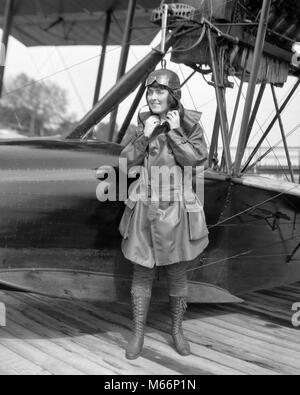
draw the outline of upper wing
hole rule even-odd
[[[41,46],[74,45],[101,45],[102,37],[104,33],[106,16],[107,11],[112,11],[112,22],[109,37],[108,45],[120,45],[122,42],[127,12],[128,0],[117,1],[109,0],[40,0],[38,1],[26,0],[15,2],[13,13],[13,22],[11,34],[18,40],[27,46]],[[137,0],[137,4],[135,12],[134,25],[132,33],[132,44],[137,45],[148,45],[153,39],[159,29],[150,22],[151,9],[159,5],[161,0]],[[0,27],[3,27],[3,17],[5,9],[5,2],[0,2]]]

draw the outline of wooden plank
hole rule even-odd
[[[269,302],[268,306],[262,299],[259,301],[253,298],[248,297],[246,303],[242,306],[245,307],[257,307],[263,311],[264,311],[269,314],[270,318],[277,318],[288,321],[289,323],[291,316],[291,306],[290,304],[285,306],[285,307],[276,305],[275,300],[273,305]]]
[[[101,337],[115,343],[123,352],[123,358],[125,358],[124,354],[124,350],[131,335],[131,330],[124,328],[122,324],[120,328],[120,320],[118,320],[118,325],[114,324],[113,322],[102,319],[98,314],[82,308],[77,308],[77,313],[75,319],[68,302],[61,302],[58,307],[56,306],[50,306],[51,311],[51,315],[59,319],[67,319],[71,322],[75,322],[88,331],[92,330],[97,331],[101,327]],[[162,344],[157,342],[157,343],[152,344],[152,351],[143,353],[145,357],[139,359],[138,364],[147,368],[149,367],[148,373],[154,374],[152,369],[154,363],[159,364],[156,367],[157,374],[197,374],[210,373],[202,369],[207,365],[203,364],[198,368],[195,364],[196,361],[192,361],[189,365],[186,360],[187,359],[181,357],[174,351],[171,348],[167,347],[168,352],[164,354],[163,351]],[[131,321],[128,319],[128,327],[131,327]],[[149,340],[147,336],[146,337],[145,347]],[[101,315],[101,309],[99,306],[100,313]],[[48,302],[44,302],[48,305]]]
[[[271,311],[267,308],[258,303],[252,302],[250,303],[252,304],[248,303],[243,305],[244,310],[254,311],[263,314],[267,317],[270,317],[274,323],[278,323],[281,325],[291,325],[291,316],[290,314],[280,313],[275,311],[275,310]]]
[[[224,306],[224,309],[217,312],[213,315],[219,318],[226,322],[227,320],[232,323],[235,323],[246,330],[251,329],[255,330],[257,336],[265,334],[271,338],[275,342],[280,342],[281,345],[288,348],[292,346],[294,350],[300,351],[300,342],[299,333],[295,329],[287,328],[282,326],[276,325],[262,318],[258,318],[253,314],[238,312],[234,307],[230,306]],[[209,309],[205,312],[210,316],[213,314]]]
[[[127,343],[124,339],[122,328],[115,326],[113,326],[109,323],[95,319],[93,315],[86,313],[81,321],[78,317],[82,315],[81,309],[77,306],[77,302],[73,304],[73,309],[72,306],[72,302],[67,304],[67,315],[61,305],[61,301],[53,302],[53,299],[42,298],[38,298],[36,303],[40,309],[44,309],[54,318],[60,322],[67,322],[69,326],[70,324],[84,333],[94,333],[95,342],[99,341],[99,337],[101,336],[101,341],[106,343],[110,347],[112,344],[118,351],[117,358],[123,359],[125,362],[124,353],[124,348]],[[168,368],[169,365],[162,366],[157,363],[155,357],[153,362],[149,360],[149,363],[140,363],[143,368],[143,373],[147,372],[153,374],[174,374],[173,368]],[[135,370],[136,363],[133,361],[131,368]],[[129,330],[125,338],[129,339],[130,334]],[[74,307],[76,307],[76,313],[74,313]],[[36,297],[30,297],[34,300]],[[97,335],[100,331],[101,335]]]
[[[276,342],[265,335],[260,336],[259,332],[249,331],[244,328],[240,328],[238,325],[234,326],[230,323],[223,322],[219,322],[215,319],[210,319],[205,321],[214,327],[205,326],[202,320],[202,327],[211,332],[214,340],[218,340],[218,335],[214,331],[218,332],[219,336],[226,335],[226,339],[222,341],[222,337],[219,337],[220,344],[226,344],[230,347],[235,347],[229,352],[236,352],[235,348],[237,349],[237,353],[239,353],[248,360],[248,355],[251,354],[255,361],[255,358],[264,358],[266,365],[276,368],[277,371],[283,371],[291,373],[294,370],[295,375],[300,373],[300,354],[298,350],[297,354],[292,348],[292,343],[289,343],[289,349],[286,349],[283,345],[281,341]],[[280,354],[280,360],[278,357]]]
[[[247,375],[243,370],[243,366],[238,368],[232,364],[230,368],[230,362],[234,361],[225,355],[216,355],[216,353],[206,349],[203,347],[193,344],[191,345],[192,351],[192,355],[184,358],[184,364],[194,366],[195,371],[194,374],[199,374],[202,372],[208,372],[209,374],[220,375]],[[147,347],[163,354],[178,358],[178,355],[162,333],[153,330],[148,333],[148,338]],[[248,372],[252,370],[249,368]]]
[[[231,358],[224,355],[220,356],[220,355],[195,344],[192,344],[192,349],[193,353],[200,357],[205,358],[214,362],[218,361],[219,364],[225,366],[232,368],[235,361]],[[147,335],[148,337],[156,340],[160,339],[162,342],[166,342],[166,331],[169,342],[170,342],[171,338],[168,330],[170,326],[160,327],[156,325],[156,319],[154,325],[153,325],[152,321],[148,320],[148,324],[151,323],[151,329],[149,328]],[[116,307],[116,304],[109,310],[105,310],[101,311],[102,317],[110,321],[115,322],[119,322],[123,325],[130,325],[130,317],[122,315],[119,312],[115,313]],[[235,370],[238,372],[245,373],[251,371],[251,366],[244,367],[239,364],[239,368]],[[152,310],[149,317],[153,316],[153,312]],[[220,364],[220,358],[223,361]],[[122,305],[117,307],[122,308]],[[153,330],[154,326],[155,328],[154,332]],[[164,317],[164,322],[166,321]]]
[[[10,339],[12,340],[5,339],[5,344],[12,345],[11,343],[28,343],[33,346],[39,351],[41,351],[48,356],[51,356],[59,361],[65,361],[69,367],[73,367],[73,374],[83,373],[86,374],[112,374],[111,370],[97,364],[97,365],[89,361],[88,358],[84,359],[73,350],[72,343],[67,341],[64,347],[55,343],[55,340],[51,337],[55,334],[41,335],[35,331],[27,329],[24,324],[24,320],[20,312],[14,312],[9,309],[8,313],[9,321],[9,325],[7,328],[7,332],[11,333],[16,339]],[[35,324],[30,320],[29,326]],[[69,371],[69,369],[65,369],[65,371]]]
[[[155,360],[159,360],[161,364],[171,367],[171,369],[178,370],[183,373],[198,374],[208,373],[213,374],[242,374],[242,372],[220,364],[213,362],[202,357],[202,358],[191,356],[187,358],[183,358],[176,353],[166,342],[164,333],[159,341],[153,336],[151,330],[151,335],[147,332],[144,355],[147,360],[154,358]],[[108,317],[105,315],[110,311],[106,308],[102,308],[93,309],[93,304],[89,304],[85,307],[93,314],[94,322],[99,322],[103,330],[108,329],[108,330],[115,326],[113,322],[112,316]],[[125,319],[119,315],[115,319],[119,325],[130,327],[131,325],[130,317]],[[63,302],[60,306],[59,311],[68,314],[69,308],[69,302]],[[80,309],[76,319],[81,319],[86,323],[86,311],[82,311]],[[122,345],[122,339],[118,339],[121,347]],[[129,339],[130,331],[127,330]],[[123,341],[124,347],[127,342]],[[112,335],[107,333],[104,335]],[[83,304],[79,303],[80,307]],[[66,305],[66,308],[61,306]],[[56,314],[59,312],[53,312]]]
[[[297,340],[299,346],[299,339],[297,339],[297,334],[295,330],[295,336],[288,338],[284,335],[278,338],[278,329],[266,328],[264,332],[260,326],[256,326],[254,329],[248,321],[243,323],[240,319],[236,319],[233,314],[230,314],[233,310],[229,308],[225,311],[225,314],[220,317],[219,316],[220,313],[215,315],[215,317],[209,316],[209,318],[204,318],[204,321],[213,322],[221,327],[226,326],[234,332],[240,332],[245,335],[249,336],[249,339],[260,339],[265,342],[271,344],[277,344],[285,349],[290,348],[291,350],[295,350],[295,345],[294,340]],[[285,339],[285,343],[282,344],[283,339]],[[299,352],[299,347],[296,347],[298,350]]]
[[[112,307],[112,309],[115,309],[117,305],[114,304]],[[107,315],[107,310],[105,310],[105,311]],[[163,319],[165,322],[165,317]],[[119,317],[116,318],[119,320]],[[111,311],[110,310],[110,312],[111,312]],[[106,318],[107,318],[107,317],[106,316]]]
[[[55,358],[59,361],[63,361],[69,367],[77,370],[77,372],[75,373],[73,369],[73,374],[85,374],[91,375],[106,374],[113,374],[112,371],[104,368],[92,363],[87,359],[83,359],[77,354],[73,350],[71,346],[69,351],[67,348],[60,347],[52,341],[46,340],[42,337],[38,337],[36,333],[30,331],[22,325],[20,325],[11,319],[11,323],[10,328],[12,335],[13,333],[16,338],[22,334],[26,336],[33,336],[36,338],[33,340],[26,340],[26,342],[35,347],[39,351],[44,352],[47,356],[51,356]],[[22,340],[18,340],[19,343],[24,342],[23,338]],[[66,374],[71,374],[69,373],[63,373]]]
[[[198,344],[192,336],[188,339],[192,341],[193,351],[196,354],[198,349],[198,355],[210,359],[214,361],[230,367],[236,367],[237,371],[240,371],[246,373],[253,372],[253,374],[258,374],[258,370],[262,374],[271,373],[270,371],[264,370],[259,368],[255,366],[233,358],[224,354],[221,354],[208,349]],[[120,322],[124,325],[126,325],[126,321],[131,320],[126,317],[122,316],[120,317],[121,312],[120,309],[123,308],[119,305],[114,304],[110,310],[101,310],[101,315],[106,317],[104,318],[112,321],[116,321]],[[150,319],[153,317],[153,310],[152,310],[148,321],[153,329],[154,326],[156,330],[163,331],[169,331],[170,328],[168,322],[166,325],[166,317],[162,314],[160,322],[156,316],[154,320]],[[187,324],[186,325],[186,333],[188,336],[190,335]],[[114,313],[117,309],[117,314]],[[124,315],[124,309],[123,312]]]
[[[290,321],[286,316],[272,315],[264,308],[262,308],[258,305],[251,304],[244,304],[241,310],[242,311],[255,313],[270,319],[276,325],[285,325],[290,324]]]
[[[35,342],[30,342],[23,339],[18,339],[18,332],[11,330],[7,331],[1,330],[2,336],[0,339],[0,344],[18,356],[19,359],[24,361],[24,367],[30,366],[31,362],[54,375],[83,375],[80,371],[74,368],[60,359],[54,357],[43,350],[42,351]],[[3,356],[0,356],[1,363],[5,363],[5,360]],[[31,374],[35,374],[32,371]]]
[[[93,374],[101,369],[108,374],[177,374],[254,374],[272,375],[277,374],[300,374],[300,344],[299,331],[291,327],[291,303],[298,295],[300,284],[246,295],[246,302],[241,305],[190,305],[184,325],[187,339],[191,342],[192,355],[186,358],[179,356],[171,345],[170,326],[170,318],[166,319],[166,306],[153,305],[149,314],[144,351],[142,357],[135,361],[127,361],[123,353],[131,333],[131,308],[127,305],[58,300],[40,296],[9,293],[1,293],[1,300],[7,304],[8,327],[0,329],[0,375],[9,372],[16,374],[13,365],[17,367],[20,373],[27,371],[38,372],[34,374]],[[11,364],[3,365],[4,356]]]
[[[289,313],[290,311],[291,304],[289,300],[287,299],[283,299],[282,297],[274,295],[268,295],[260,293],[260,295],[252,295],[248,296],[245,298],[245,302],[249,302],[259,303],[261,304],[270,310],[270,312]]]
[[[244,303],[241,306],[241,310],[244,309],[252,309],[262,313],[267,314],[270,318],[288,322],[290,321],[290,315],[289,311],[285,311],[282,309],[274,307],[273,308],[269,300],[268,304],[263,302],[262,298],[258,299],[251,296],[247,296]]]
[[[199,343],[220,352],[231,356],[241,361],[245,361],[262,367],[270,371],[275,371],[279,373],[284,373],[294,371],[294,374],[298,374],[299,370],[294,369],[293,361],[284,359],[278,363],[278,359],[273,346],[268,347],[264,347],[264,342],[248,339],[247,335],[241,337],[232,326],[228,329],[222,322],[215,321],[211,323],[205,322],[205,320],[199,318],[196,320],[186,321],[185,326],[185,332],[187,337],[195,343]],[[288,359],[288,356],[283,357]],[[267,374],[265,372],[261,374]],[[189,317],[188,313],[187,320]],[[163,316],[161,318],[163,321]]]
[[[192,318],[196,318],[196,316],[199,320],[199,324],[201,324],[203,318],[205,322],[208,310],[210,313],[209,315],[213,315],[218,316],[220,315],[220,311],[222,311],[223,307],[222,307],[221,305],[217,311],[217,308],[213,307],[209,310],[208,309],[207,307],[200,307],[199,310],[201,315],[194,315]],[[191,314],[190,311],[192,310],[189,310],[187,316],[187,321],[190,317],[191,318]],[[118,305],[114,305],[112,308],[114,312],[115,311]],[[222,317],[219,322],[222,327],[223,315]],[[166,321],[166,317],[164,316],[163,315],[163,320]],[[231,316],[229,316],[228,318],[229,322],[231,320]],[[234,331],[236,331],[236,327],[234,327]],[[225,310],[227,305],[225,305],[224,308]],[[276,342],[276,338],[274,338],[275,343]],[[254,333],[255,336],[258,333]],[[298,335],[297,333],[295,336]]]
[[[292,313],[290,309],[290,313],[285,315],[281,316],[273,312],[271,312],[265,307],[261,307],[261,305],[253,303],[245,303],[240,307],[239,314],[246,317],[255,317],[262,322],[265,322],[266,325],[270,327],[284,329],[286,333],[288,333],[292,336],[296,337],[296,333],[294,328],[291,323],[291,319]],[[231,306],[227,305],[225,310]]]
[[[8,307],[9,327],[11,329],[20,336],[26,336],[26,341],[30,335],[30,338],[34,337],[34,343],[42,349],[47,350],[48,355],[58,356],[69,363],[69,364],[83,373],[88,374],[114,374],[113,368],[109,364],[103,363],[100,358],[87,350],[76,344],[70,339],[57,337],[57,331],[50,330],[46,325],[41,325],[25,317],[23,313],[10,308],[10,302],[8,298],[4,298]]]
[[[289,305],[289,301],[282,298],[277,298],[273,296],[264,295],[261,293],[259,294],[249,294],[245,296],[245,298],[244,302],[248,304],[254,303],[258,304],[262,307],[269,309],[270,313],[275,312],[273,313],[279,312],[279,313],[283,312],[281,310],[286,308],[287,305]]]
[[[93,352],[99,360],[100,355],[104,362],[109,364],[117,370],[118,374],[133,374],[137,375],[142,374],[148,374],[147,370],[139,366],[134,362],[128,361],[124,359],[123,351],[119,346],[92,335],[84,334],[77,328],[68,325],[67,321],[58,320],[46,314],[40,309],[39,310],[31,303],[29,308],[25,310],[23,308],[23,314],[29,319],[33,320],[41,325],[46,324],[47,328],[51,328],[53,330],[59,331],[60,336],[66,336],[72,339],[73,342],[85,348],[89,352]],[[158,373],[161,372],[161,368],[154,366],[151,368]],[[16,305],[21,307],[23,305],[16,299]],[[166,374],[171,373],[171,371],[163,369]]]
[[[268,308],[264,305],[260,305],[257,303],[252,302],[248,302],[241,305],[238,309],[232,305],[227,305],[222,308],[222,305],[218,306],[219,310],[219,314],[228,312],[240,315],[241,317],[245,317],[245,320],[255,320],[271,328],[284,330],[288,334],[292,337],[297,338],[295,328],[292,327],[291,322],[291,313],[279,316],[278,314],[268,310]]]
[[[267,369],[256,365],[250,362],[241,359],[235,355],[233,355],[227,350],[208,347],[207,343],[202,344],[202,339],[197,341],[196,341],[194,337],[186,325],[185,334],[187,339],[191,345],[192,353],[198,358],[204,358],[212,364],[214,364],[219,367],[223,367],[230,368],[237,374],[252,375],[271,375],[276,374],[271,369]],[[149,337],[157,339],[161,334],[162,327],[155,325],[155,331],[152,331]],[[158,326],[160,328],[160,331],[157,330]]]
[[[0,345],[0,375],[50,375],[50,373],[41,367],[16,353],[12,351],[8,348],[1,344]],[[0,333],[3,331],[0,329]]]
[[[300,293],[298,294],[297,294],[294,292],[286,290],[280,290],[277,289],[273,290],[267,290],[259,293],[265,296],[268,296],[273,297],[277,299],[283,299],[287,302],[289,302],[292,304],[298,302],[300,302]]]
[[[298,293],[300,293],[300,283],[296,283],[294,284],[286,285],[282,287],[279,288],[283,290],[287,289],[288,290],[292,290]]]

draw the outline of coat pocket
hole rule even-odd
[[[190,241],[199,240],[207,236],[209,233],[206,223],[205,213],[202,205],[195,195],[195,200],[186,202],[185,206],[187,214],[188,220],[189,234]]]
[[[125,201],[125,205],[126,205],[124,213],[119,226],[119,231],[124,239],[127,239],[129,236],[131,220],[133,216],[136,203],[128,199],[129,200]]]

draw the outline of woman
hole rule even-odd
[[[203,135],[203,131],[199,124],[200,113],[184,110],[180,102],[181,96],[181,85],[178,75],[167,69],[152,72],[146,81],[147,93],[147,102],[151,112],[143,115],[136,135],[120,154],[127,159],[128,168],[132,170],[133,166],[144,165],[144,170],[139,178],[131,187],[131,191],[119,229],[123,237],[122,248],[124,256],[134,264],[134,273],[132,285],[132,295],[134,322],[134,331],[126,352],[126,357],[131,360],[138,358],[142,350],[144,341],[144,330],[151,298],[152,288],[156,267],[164,266],[167,272],[172,320],[172,334],[175,347],[179,354],[186,356],[190,354],[190,347],[183,334],[182,325],[188,294],[187,267],[189,262],[201,254],[208,244],[208,234],[202,204],[192,191],[193,199],[188,201],[184,198],[182,178],[179,173],[186,166],[207,166],[207,148]],[[156,168],[163,168],[172,171],[173,177],[167,185],[160,180],[157,184],[149,175]],[[140,194],[144,198],[136,199],[137,190],[145,192]]]

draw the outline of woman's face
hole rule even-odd
[[[158,115],[162,115],[167,113],[170,109],[169,98],[169,94],[168,90],[163,87],[159,86],[152,86],[148,88],[147,95],[147,99],[150,109],[154,114]]]

